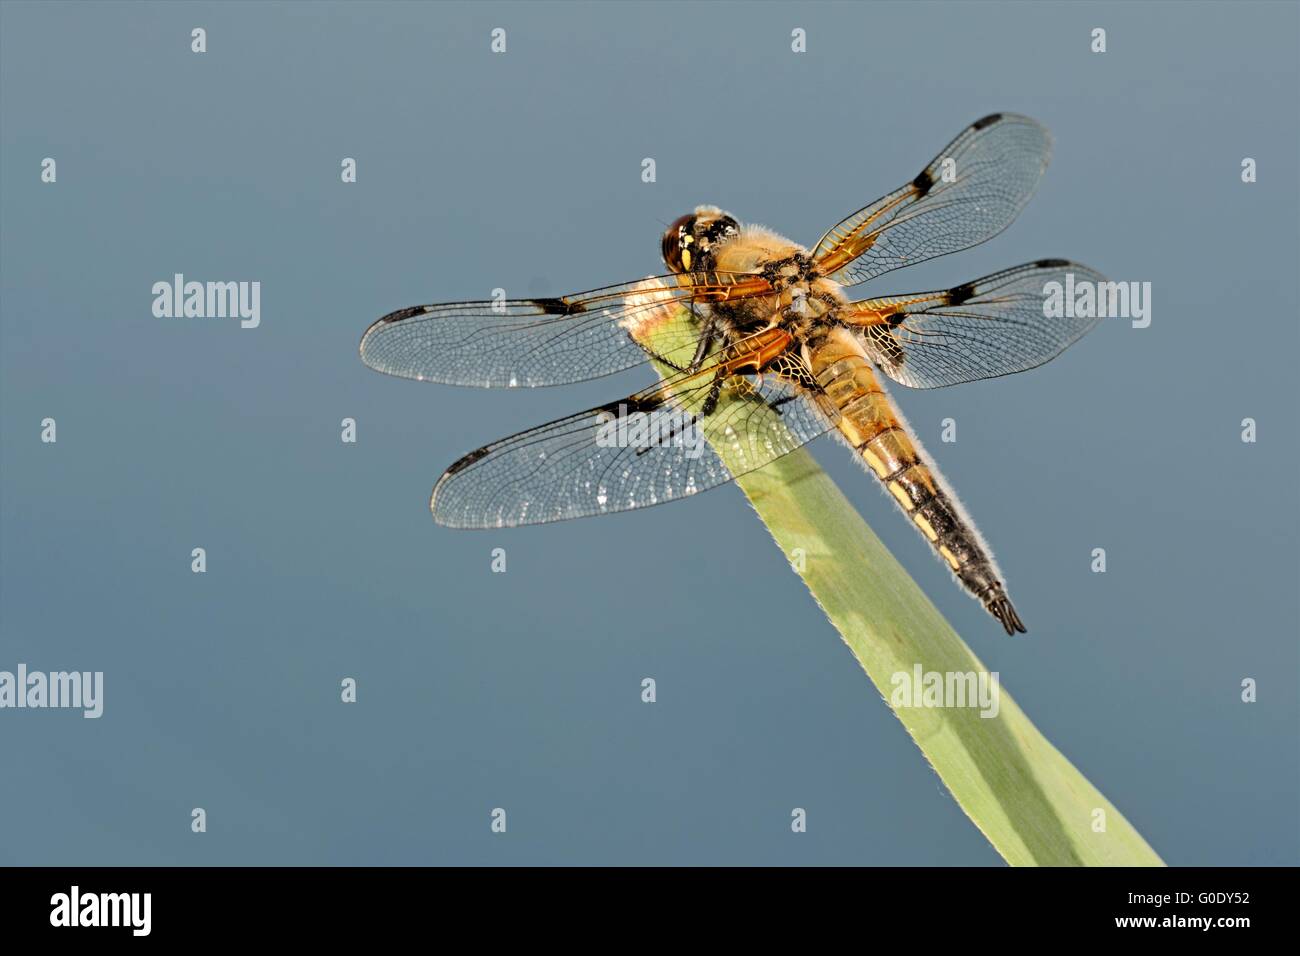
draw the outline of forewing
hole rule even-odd
[[[912,181],[843,220],[824,235],[812,253],[819,270],[843,285],[854,285],[902,267],[968,248],[991,238],[1007,227],[1030,199],[1050,159],[1051,139],[1045,127],[1028,117],[1006,113],[987,116],[969,126]]]
[[[644,316],[666,306],[684,306],[758,294],[770,290],[767,282],[753,275],[712,273],[702,276],[672,274],[561,297],[434,304],[397,310],[371,324],[360,342],[360,356],[366,365],[391,375],[446,384],[488,387],[525,387],[564,384],[596,378],[641,364],[650,357],[629,333]],[[698,329],[687,322],[675,336],[659,343],[661,356],[689,360],[694,350]]]
[[[1107,280],[1099,273],[1081,264],[1059,259],[1039,261],[1008,269],[949,290],[867,300],[853,304],[841,312],[841,320],[857,326],[872,360],[893,380],[912,388],[934,388],[1000,376],[1034,368],[1054,358],[1093,327],[1099,318],[1069,314],[1064,301],[1069,290],[1089,281],[1103,295]],[[1060,293],[1060,299],[1053,298],[1053,282]]]

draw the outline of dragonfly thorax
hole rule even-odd
[[[838,283],[819,275],[808,249],[762,226],[744,225],[733,238],[714,251],[714,267],[720,274],[747,274],[761,276],[773,290],[771,294],[754,296],[715,304],[714,310],[734,332],[745,333],[776,325],[786,326],[797,338],[808,331],[845,300]]]

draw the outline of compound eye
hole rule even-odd
[[[662,256],[670,271],[680,273],[689,271],[692,260],[692,246],[695,241],[694,237],[695,215],[688,214],[677,218],[666,230],[662,239]]]

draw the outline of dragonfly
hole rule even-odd
[[[1106,281],[1097,271],[1067,259],[1040,259],[938,291],[852,300],[847,290],[895,270],[975,246],[1003,232],[1029,201],[1050,160],[1051,138],[1045,127],[1026,116],[996,112],[969,125],[915,177],[836,224],[810,249],[712,206],[700,206],[671,223],[660,240],[666,274],[564,296],[441,303],[400,308],[370,324],[359,345],[364,364],[389,375],[450,385],[517,388],[573,384],[652,362],[660,381],[619,400],[520,432],[472,451],[447,468],[433,489],[429,507],[437,523],[457,528],[501,528],[625,511],[686,498],[764,466],[824,434],[837,434],[880,482],[962,587],[1011,634],[1027,633],[988,545],[889,397],[884,379],[915,390],[943,387],[1021,372],[1045,364],[1090,330],[1098,318],[1044,307],[1052,289]]]

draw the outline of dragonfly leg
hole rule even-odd
[[[689,366],[689,371],[696,372],[702,365],[715,338],[715,327],[713,318],[711,315],[702,322],[700,335],[695,354]]]
[[[708,393],[700,409],[699,418],[706,418],[712,415],[716,409],[720,399],[722,386],[724,381],[723,375],[718,375],[711,383]]]
[[[685,372],[686,368],[675,363],[671,360],[640,343],[638,343],[652,359],[664,365],[677,372]]]
[[[678,372],[697,372],[702,365],[715,338],[715,332],[712,319],[704,320],[696,351],[689,365],[684,367],[676,363],[643,344],[638,342],[652,359]]]

